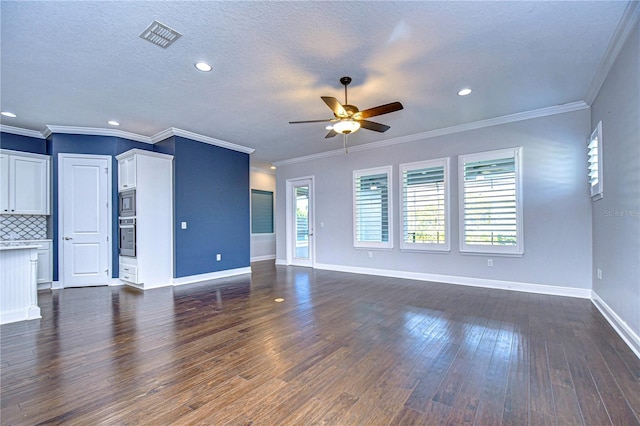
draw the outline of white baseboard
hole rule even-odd
[[[61,282],[59,281],[53,281],[51,287],[51,289],[62,289],[63,287]]]
[[[287,266],[287,264],[286,260],[282,259],[277,259],[276,257],[275,264],[278,265],[283,266]]]
[[[599,297],[595,291],[592,291],[592,302],[618,334],[632,350],[639,359],[640,357],[640,336],[631,329],[626,322],[619,317],[613,309],[606,304],[603,299]]]
[[[276,259],[276,258],[275,254],[271,255],[268,255],[251,257],[250,260],[252,262],[264,261],[268,260],[272,260]]]
[[[41,314],[39,306],[30,306],[25,308],[0,313],[0,324],[4,324],[27,320],[37,319],[41,318]]]
[[[499,289],[533,293],[550,295],[554,295],[590,299],[592,290],[588,289],[538,284],[507,281],[468,277],[444,275],[414,272],[348,266],[340,265],[315,263],[315,268],[334,271],[372,275],[396,278],[435,282],[486,288]]]
[[[176,278],[172,279],[172,285],[176,286],[195,283],[205,281],[223,278],[251,273],[251,267],[242,267],[244,268],[239,268],[220,271],[209,273]]]

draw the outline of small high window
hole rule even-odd
[[[591,197],[593,201],[603,198],[602,154],[602,122],[600,121],[589,138],[588,143],[588,173]]]

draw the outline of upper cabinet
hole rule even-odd
[[[50,161],[48,156],[14,151],[0,150],[0,214],[45,215],[50,214]]]
[[[117,156],[121,159],[118,160],[118,190],[121,191],[136,188],[136,155],[131,155],[129,156],[123,157]]]

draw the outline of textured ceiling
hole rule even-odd
[[[289,125],[288,121],[333,117],[319,96],[344,97],[339,78],[347,74],[354,79],[349,91],[349,102],[363,109],[398,100],[406,109],[373,119],[392,127],[384,134],[361,130],[348,139],[352,146],[540,108],[584,100],[627,4],[613,1],[475,2],[115,2],[41,2],[1,1],[1,23],[0,101],[2,110],[17,113],[17,119],[2,118],[2,124],[40,131],[47,125],[107,128],[107,119],[121,122],[120,130],[151,136],[172,126],[254,149],[252,164],[263,167],[272,162],[341,148],[342,137],[325,140],[324,124]],[[155,19],[183,33],[181,38],[165,50],[139,38],[140,33]],[[206,74],[193,68],[198,59],[210,63],[214,69]],[[467,97],[458,97],[455,92],[468,85],[475,91]]]

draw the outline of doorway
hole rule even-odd
[[[287,206],[286,223],[287,255],[287,264],[297,266],[313,267],[315,262],[314,211],[314,177],[309,177],[287,180],[287,193],[286,202]]]
[[[111,230],[111,157],[98,155],[59,154],[58,161],[59,184],[58,189],[58,228],[59,280],[62,287],[74,287],[108,285],[110,280],[111,248],[110,234]]]

